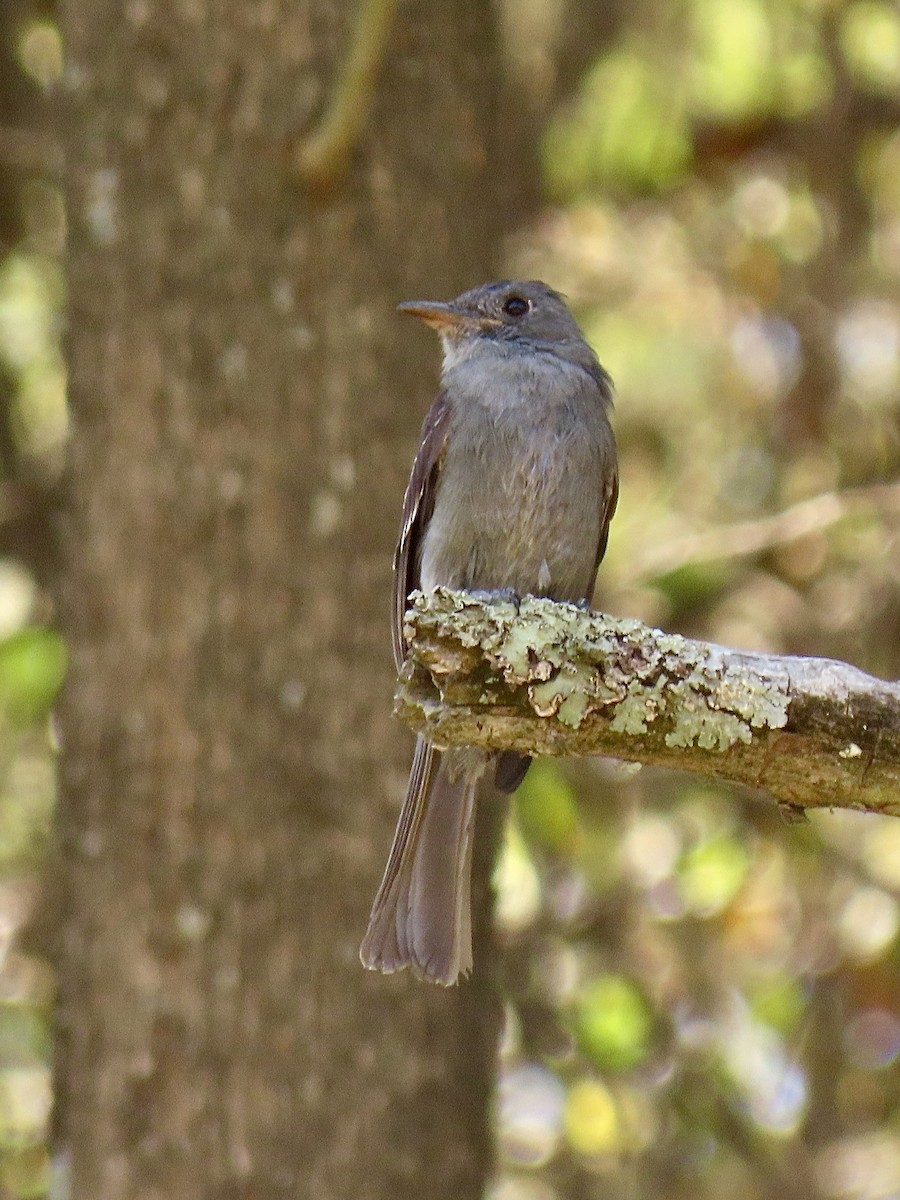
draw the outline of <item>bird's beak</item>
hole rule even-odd
[[[398,311],[410,314],[417,317],[443,336],[453,338],[469,333],[477,333],[487,325],[493,323],[458,306],[453,302],[429,301],[409,301],[398,304]]]

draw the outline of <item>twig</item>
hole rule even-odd
[[[827,492],[798,503],[779,513],[752,521],[740,522],[669,540],[646,553],[635,556],[623,580],[628,583],[662,576],[687,564],[737,558],[764,551],[810,534],[823,531],[847,516],[866,508],[900,512],[900,484],[854,488],[838,492]]]
[[[350,158],[365,125],[379,68],[383,59],[388,37],[399,0],[359,0],[359,7],[346,59],[327,108],[316,129],[300,140],[295,150],[294,163],[298,173],[310,190],[322,192],[330,189],[345,175]]]

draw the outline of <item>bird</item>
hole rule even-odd
[[[405,659],[404,617],[410,592],[438,587],[589,603],[618,498],[617,448],[611,423],[612,383],[559,292],[540,281],[503,280],[478,286],[449,301],[406,301],[397,307],[437,331],[444,351],[439,392],[426,417],[405,495],[393,566],[392,643],[398,672]],[[406,797],[360,951],[363,966],[389,974],[407,967],[420,979],[449,987],[472,970],[471,881],[474,819],[479,779],[491,769],[499,792],[514,792],[532,760],[514,752],[462,747],[440,751],[421,735],[417,740]]]

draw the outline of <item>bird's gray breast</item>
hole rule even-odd
[[[512,589],[520,594],[542,594],[558,599],[581,599],[590,592],[599,539],[604,479],[614,467],[614,449],[604,399],[595,382],[577,366],[541,360],[457,370],[444,376],[453,407],[453,416],[437,485],[434,510],[423,539],[420,575],[422,587],[447,586],[481,590]]]

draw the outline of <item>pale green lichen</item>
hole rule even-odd
[[[688,644],[685,638],[680,635],[674,634],[665,634],[658,631],[656,641],[656,647],[661,654],[671,654],[679,656],[684,656]],[[643,629],[639,624],[638,628]]]
[[[559,640],[559,631],[548,627],[547,622],[530,617],[521,617],[502,632],[502,637],[491,640],[484,646],[488,656],[503,672],[509,683],[515,680],[524,681],[532,674],[535,662],[547,662],[557,668],[562,662]]]
[[[783,728],[787,723],[789,700],[786,690],[774,688],[771,680],[762,680],[748,671],[741,672],[727,671],[714,692],[715,706],[720,709],[727,709],[746,719],[753,728]]]
[[[701,748],[724,751],[739,741],[749,744],[753,738],[748,724],[730,712],[716,711],[709,708],[703,698],[691,693],[682,697],[672,714],[674,725],[664,738],[667,746],[688,748],[695,745]]]
[[[705,649],[700,653],[679,635],[656,635],[652,645],[652,670],[658,674],[654,684],[648,687],[644,682],[647,670],[629,683],[626,697],[618,703],[610,727],[613,732],[645,734],[652,722],[662,719],[672,723],[663,740],[672,748],[696,747],[724,751],[738,742],[750,744],[754,729],[781,728],[786,724],[789,698],[786,690],[756,676],[749,670],[727,670],[710,661],[710,652]]]
[[[611,731],[635,735],[647,733],[649,724],[656,720],[661,710],[661,686],[658,680],[654,685],[649,686],[636,682],[630,684],[626,696],[615,705],[615,712],[610,724]]]
[[[588,699],[584,691],[574,691],[562,701],[556,716],[561,722],[574,729],[579,728],[589,709]]]
[[[665,743],[672,748],[697,747],[722,751],[737,743],[750,743],[755,729],[785,727],[790,696],[786,687],[762,678],[743,665],[733,668],[725,665],[717,648],[693,643],[679,635],[649,630],[634,619],[616,619],[589,613],[576,606],[526,596],[520,602],[492,601],[488,608],[469,594],[439,589],[428,597],[415,596],[416,621],[459,646],[479,646],[488,661],[512,689],[526,686],[533,712],[577,729],[592,711],[607,714],[612,732],[646,736],[654,722],[666,722]],[[470,609],[471,618],[461,623],[454,615]]]
[[[590,672],[570,666],[562,670],[554,678],[532,684],[529,688],[529,698],[535,712],[540,716],[553,716],[573,729],[577,730],[589,709]]]

